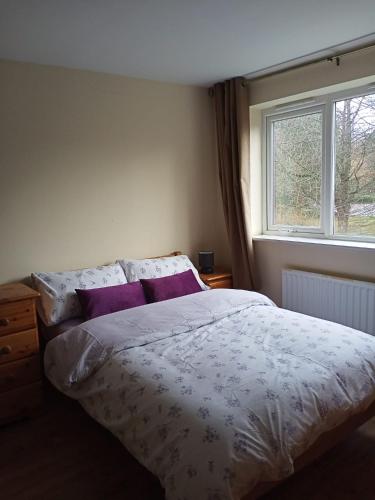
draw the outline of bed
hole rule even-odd
[[[267,297],[254,292],[218,289],[205,291],[102,316],[72,327],[48,343],[45,354],[45,373],[55,387],[80,403],[91,416],[116,436],[138,461],[158,477],[165,490],[167,500],[219,500],[256,498],[332,446],[343,436],[375,414],[375,339],[367,334],[336,324],[277,308]]]

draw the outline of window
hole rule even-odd
[[[375,240],[375,91],[368,88],[349,93],[333,94],[314,99],[299,101],[268,110],[264,114],[266,155],[266,201],[265,232],[281,234],[292,233],[302,236],[317,236],[330,238]]]

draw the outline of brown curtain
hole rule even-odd
[[[255,269],[253,249],[250,226],[250,191],[249,148],[249,118],[247,89],[243,78],[235,78],[224,82],[218,83],[214,86],[214,95],[218,152],[219,175],[226,223],[232,257],[232,266],[233,284],[235,288],[248,289],[258,289],[258,283],[257,274]]]

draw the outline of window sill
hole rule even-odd
[[[371,250],[375,250],[375,243],[369,242],[352,241],[344,240],[335,240],[319,238],[314,238],[296,237],[290,236],[268,235],[258,235],[253,237],[253,240],[258,241],[277,241],[288,242],[296,244],[312,244],[326,246],[330,246],[343,247],[350,248]]]

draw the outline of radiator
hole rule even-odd
[[[282,307],[294,311],[335,322],[375,335],[375,283],[364,282],[302,271],[294,270],[282,270]]]

